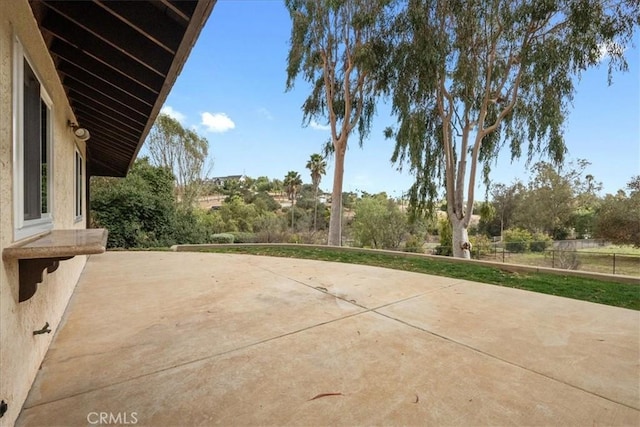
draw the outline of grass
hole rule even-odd
[[[601,251],[597,252],[587,251],[557,251],[552,255],[553,251],[549,250],[544,252],[508,253],[505,258],[505,261],[511,263],[536,266],[562,268],[568,268],[568,265],[563,267],[562,257],[569,258],[574,253],[578,261],[577,270],[611,274],[614,272],[614,265],[613,252],[609,252]],[[640,257],[632,254],[628,254],[616,253],[615,266],[615,274],[619,274],[631,276],[640,276]],[[483,256],[482,259],[502,262],[502,253],[498,251],[496,255],[492,254]]]
[[[640,247],[635,247],[628,245],[607,245],[609,246],[590,248],[578,249],[578,251],[583,252],[594,252],[610,254],[616,253],[622,255],[640,255]]]
[[[237,246],[239,247],[207,248],[206,252],[233,253],[298,258],[376,266],[399,270],[450,277],[515,288],[636,310],[640,310],[640,286],[623,284],[584,278],[541,273],[510,273],[494,267],[434,260],[433,258],[411,257],[383,253],[347,251],[328,248],[284,247],[257,247]]]

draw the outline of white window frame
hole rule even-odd
[[[85,199],[84,195],[85,167],[84,159],[80,151],[76,146],[74,158],[74,188],[75,192],[74,201],[74,213],[76,222],[82,221],[84,217],[84,207]]]
[[[53,114],[53,104],[52,100],[43,84],[43,80],[39,75],[26,53],[17,35],[14,39],[13,60],[13,110],[12,114],[13,124],[13,185],[14,225],[14,240],[19,240],[53,229],[53,224],[53,159],[53,132],[52,128]],[[48,139],[47,150],[47,212],[42,214],[40,218],[31,220],[24,220],[24,76],[24,60],[28,62],[40,84],[40,98],[48,108],[47,127],[46,134]]]

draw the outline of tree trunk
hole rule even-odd
[[[455,217],[451,218],[453,236],[452,234],[453,254],[454,258],[460,258],[471,259],[471,245],[469,242],[467,229],[464,224],[464,220],[460,220]]]
[[[315,190],[315,196],[314,215],[314,232],[318,231],[317,230],[317,212],[318,196],[317,198],[318,190],[318,185],[316,185]]]
[[[346,149],[340,148],[335,150],[335,162],[331,209],[329,229],[328,244],[330,246],[341,246],[342,207],[342,193],[344,170],[344,162]]]

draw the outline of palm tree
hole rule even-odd
[[[294,210],[295,200],[299,189],[302,184],[302,181],[299,173],[294,171],[289,171],[285,177],[283,183],[288,197],[292,202],[291,208],[292,216],[292,230],[294,227]]]
[[[316,224],[317,216],[318,192],[320,181],[321,183],[322,175],[326,175],[326,162],[320,154],[315,153],[311,155],[309,160],[306,165],[306,168],[310,170],[312,182],[314,188],[315,194],[314,219],[314,231],[318,230]]]

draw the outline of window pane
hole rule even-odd
[[[49,132],[48,128],[49,118],[49,108],[45,103],[41,101],[41,174],[40,178],[41,186],[41,213],[48,213],[48,148]]]
[[[41,134],[42,136],[40,85],[33,71],[26,60],[24,62],[24,98],[23,103],[24,127],[23,131],[24,143],[23,149],[24,153],[23,163],[24,177],[24,220],[37,219],[41,217]]]
[[[81,217],[83,214],[83,186],[82,188],[83,180],[83,172],[82,157],[77,151],[75,154],[75,168],[76,176],[75,187],[76,191],[75,198],[75,213],[76,217]]]

